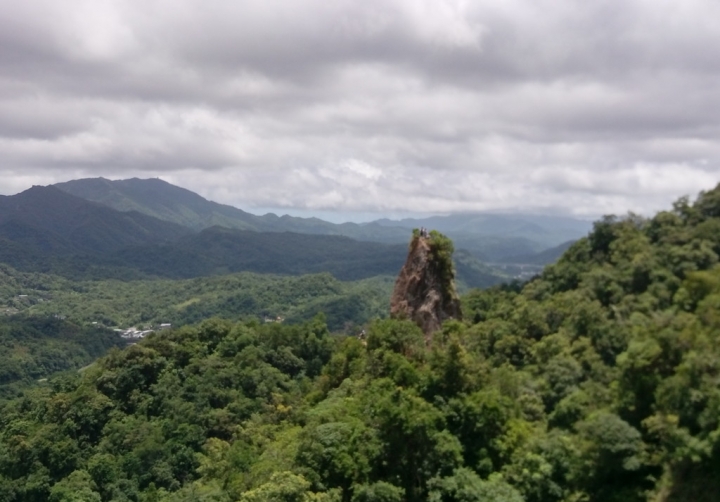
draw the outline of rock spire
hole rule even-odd
[[[391,300],[391,314],[392,318],[410,319],[420,326],[429,342],[433,333],[441,329],[443,321],[450,318],[461,320],[461,308],[454,282],[455,271],[452,261],[453,245],[450,239],[436,231],[428,232],[424,229],[415,229],[413,234],[407,259],[396,281]]]

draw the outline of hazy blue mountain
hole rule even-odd
[[[118,211],[136,211],[198,231],[215,226],[263,232],[283,232],[288,231],[308,234],[341,235],[360,240],[393,243],[402,243],[408,240],[408,232],[402,228],[395,228],[384,225],[361,225],[353,223],[335,224],[316,218],[299,218],[286,215],[280,216],[270,213],[262,216],[254,215],[237,208],[210,201],[191,191],[178,187],[159,179],[134,179],[112,181],[102,178],[72,180],[54,185],[58,188],[78,197],[106,205]]]
[[[12,242],[18,253],[23,249],[33,253],[67,254],[86,253],[92,254],[113,252],[125,247],[169,242],[191,233],[187,228],[136,212],[119,212],[108,207],[73,196],[56,188],[35,186],[19,194],[11,196],[0,196],[0,239]]]
[[[392,245],[374,242],[360,242],[344,236],[283,232],[261,232],[225,228],[217,225],[199,232],[194,232],[186,227],[134,211],[122,212],[69,194],[53,187],[34,187],[17,195],[0,197],[0,261],[22,270],[52,272],[71,277],[102,277],[133,278],[148,276],[178,278],[196,277],[242,271],[294,275],[321,272],[329,272],[339,279],[358,279],[381,275],[396,275],[406,256],[406,243]],[[466,256],[465,262],[472,263],[462,281],[469,286],[485,286],[498,282],[501,278]]]
[[[546,265],[554,263],[577,241],[571,240],[554,247],[542,251],[537,253],[510,256],[510,260],[516,263],[521,264]]]
[[[511,239],[524,239],[526,243],[523,248],[536,251],[556,246],[571,240],[576,240],[588,234],[592,227],[592,222],[572,218],[540,215],[512,214],[456,214],[447,216],[436,216],[422,219],[378,220],[374,223],[382,226],[410,228],[424,227],[437,230],[448,235],[458,242],[487,237]],[[515,254],[527,254],[521,247]],[[474,247],[477,245],[465,243],[464,247]]]
[[[511,252],[515,254],[531,254],[586,235],[591,227],[590,222],[569,218],[535,215],[481,214],[461,214],[415,219],[392,220],[384,219],[364,224],[347,223],[335,224],[315,218],[302,218],[269,214],[258,216],[234,207],[209,201],[195,193],[158,179],[133,179],[113,181],[101,178],[68,181],[54,186],[71,194],[106,205],[120,211],[136,211],[197,230],[201,230],[216,225],[244,230],[280,232],[287,231],[312,234],[341,235],[360,240],[393,243],[405,243],[409,239],[407,230],[422,226],[441,231],[454,239],[458,247],[466,248],[478,257],[496,261]]]
[[[589,222],[568,218],[535,215],[463,214],[416,219],[391,220],[383,219],[363,224],[348,223],[335,224],[316,218],[302,218],[272,214],[254,215],[237,208],[209,201],[195,193],[158,179],[135,179],[113,181],[102,178],[69,181],[55,186],[69,193],[110,207],[119,211],[136,211],[198,231],[214,226],[262,232],[288,232],[311,234],[345,236],[361,241],[403,244],[408,241],[410,229],[422,226],[440,231],[453,239],[457,249],[466,249],[479,260],[502,263],[512,261],[511,257],[516,255],[529,256],[571,240],[575,240],[587,234],[591,226]]]

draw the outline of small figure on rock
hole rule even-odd
[[[460,320],[462,316],[459,301],[454,282],[455,273],[452,261],[453,245],[447,237],[438,234],[431,240],[424,238],[429,235],[423,226],[418,236],[411,241],[408,257],[396,281],[391,300],[391,317],[411,320],[420,326],[429,342],[433,333],[441,330],[443,321],[450,318]]]

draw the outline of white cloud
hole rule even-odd
[[[568,0],[447,1],[405,0],[263,2],[74,0],[61,3],[29,0],[0,8],[0,193],[10,194],[31,186],[87,176],[161,177],[219,201],[245,207],[353,211],[361,213],[388,211],[552,210],[585,215],[658,210],[680,196],[711,188],[720,178],[720,4],[709,0],[682,1],[604,0],[583,4]]]

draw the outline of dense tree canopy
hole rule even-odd
[[[382,276],[355,282],[339,281],[327,273],[295,277],[246,273],[182,280],[151,280],[123,281],[111,280],[89,281],[71,281],[54,275],[20,272],[0,264],[0,308],[32,315],[60,315],[76,322],[88,324],[94,322],[110,327],[151,326],[161,323],[170,323],[176,326],[196,323],[213,316],[234,320],[247,319],[282,318],[287,322],[300,322],[311,319],[317,312],[324,312],[331,331],[350,331],[374,318],[387,316],[389,296],[394,278]]]
[[[572,246],[559,261],[530,282],[475,291],[463,298],[467,322],[448,321],[428,345],[418,327],[408,321],[378,320],[369,325],[366,339],[332,336],[322,316],[298,325],[206,320],[194,326],[158,333],[127,349],[115,350],[79,375],[59,377],[4,405],[0,417],[0,500],[265,501],[504,501],[511,502],[630,501],[712,501],[720,491],[720,387],[717,380],[720,357],[720,190],[716,189],[648,219],[607,217],[597,223],[592,233]]]
[[[23,387],[54,373],[69,370],[76,370],[87,365],[113,347],[125,346],[125,342],[111,331],[91,326],[83,326],[53,317],[16,315],[9,317],[0,317],[0,400],[17,395]]]

